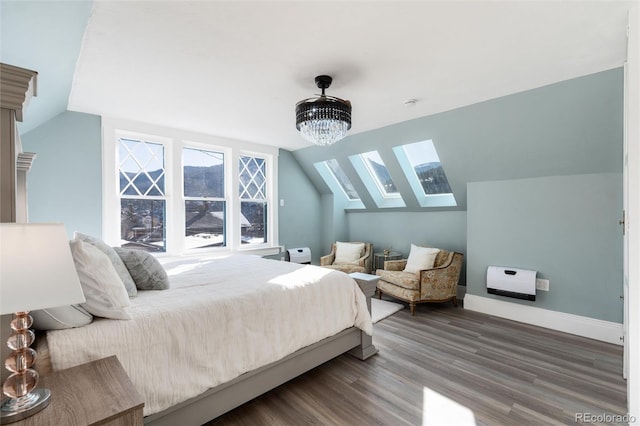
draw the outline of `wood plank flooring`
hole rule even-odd
[[[373,341],[381,352],[365,362],[343,355],[275,389],[211,422],[209,426],[234,425],[445,425],[461,426],[482,425],[543,425],[576,424],[576,413],[589,413],[594,416],[626,414],[626,383],[622,377],[622,347],[532,326],[457,308],[449,304],[422,304],[417,307],[415,316],[411,317],[407,308],[375,324]],[[613,416],[591,424],[626,424]]]

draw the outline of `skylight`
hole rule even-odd
[[[380,155],[377,151],[371,151],[359,155],[373,178],[376,184],[385,197],[399,196],[398,191],[389,173],[385,164]]]
[[[428,140],[394,147],[393,150],[419,202],[422,207],[435,207],[456,206],[455,199],[435,148],[431,140]]]
[[[330,159],[330,160],[314,163],[314,165],[321,176],[333,193],[337,195],[341,194],[344,199],[347,203],[345,207],[351,209],[362,209],[364,206],[359,195],[348,177],[336,159]]]
[[[342,189],[349,200],[359,200],[360,198],[357,192],[349,179],[340,166],[336,159],[330,159],[325,162],[332,174],[335,179]]]
[[[406,206],[385,164],[380,155],[376,150],[355,155],[349,157],[351,162],[378,208],[389,208],[406,207]]]

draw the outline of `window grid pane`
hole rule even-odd
[[[241,244],[263,244],[267,242],[267,202],[247,201],[241,201]]]
[[[224,198],[224,154],[218,152],[188,148],[183,148],[183,165],[184,197],[201,197]]]
[[[185,200],[185,240],[187,249],[211,247],[222,247],[226,246],[226,205],[225,201],[193,200]]]
[[[242,200],[266,200],[266,162],[264,159],[255,157],[241,156],[239,160],[239,167],[240,171],[239,180],[239,195]]]
[[[121,235],[122,243],[120,247],[140,249],[152,252],[166,252],[165,217],[166,205],[164,200],[153,199],[125,198],[121,198]]]
[[[138,140],[139,141],[121,138],[120,141],[119,157],[120,195],[133,195],[144,196],[149,195],[160,196],[164,196],[164,178],[165,174],[164,159],[164,149],[163,145],[146,141]]]

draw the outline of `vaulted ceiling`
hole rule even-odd
[[[123,118],[282,147],[293,150],[310,146],[294,129],[294,103],[318,92],[312,79],[319,74],[331,74],[335,81],[327,93],[353,102],[353,134],[620,66],[626,57],[626,14],[634,1],[413,1],[409,2],[267,1],[244,2],[218,1],[24,1],[2,0],[2,39],[0,60],[40,72],[38,97],[33,100],[22,130],[27,131],[65,109]],[[411,106],[404,105],[410,98],[417,101]]]

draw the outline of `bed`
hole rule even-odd
[[[46,343],[52,369],[59,370],[115,354],[145,401],[145,424],[162,425],[200,425],[313,368],[345,352],[364,360],[376,352],[371,344],[372,322],[367,306],[367,298],[353,279],[344,273],[319,267],[265,259],[250,255],[236,255],[223,258],[195,259],[164,259],[163,265],[169,277],[170,288],[162,291],[140,291],[131,300],[131,321],[96,318],[92,323],[82,327],[46,332]]]

